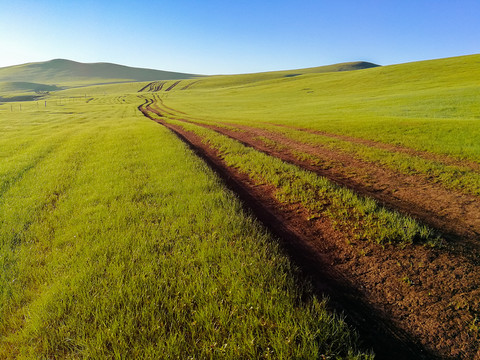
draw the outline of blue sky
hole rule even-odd
[[[362,0],[230,1],[226,0],[110,1],[95,0],[69,1],[0,0],[0,67],[29,62],[63,58],[84,62],[111,62],[133,66],[203,74],[240,73],[308,67],[357,60],[371,61],[383,65],[429,59],[480,53],[480,0],[474,0]]]

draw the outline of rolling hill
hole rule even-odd
[[[179,79],[189,79],[199,75],[131,67],[109,63],[83,63],[62,59],[49,60],[51,61],[31,63],[0,68],[0,82],[25,82],[46,84],[60,86],[73,86],[120,82],[162,80]]]
[[[180,80],[204,77],[200,75],[131,67],[110,63],[83,63],[62,59],[55,59],[51,61],[30,63],[0,68],[0,101],[22,101],[35,100],[42,93],[80,86],[84,86],[130,82],[169,80]],[[378,65],[367,62],[350,62],[324,66],[293,70],[265,72],[260,73],[233,75],[223,75],[213,76],[216,87],[224,82],[230,86],[234,83],[247,84],[259,81],[287,77],[295,77],[303,74],[349,71],[377,67]]]
[[[36,83],[26,82],[0,82],[0,92],[37,92],[35,93],[55,91],[63,88],[53,85],[48,85]]]
[[[360,61],[350,62],[306,68],[290,70],[274,71],[255,73],[231,75],[217,75],[208,77],[208,82],[203,82],[202,87],[229,87],[239,85],[246,85],[256,83],[260,81],[297,77],[302,75],[322,73],[329,73],[344,72],[379,67],[380,65],[368,62]]]
[[[40,87],[57,86],[66,87],[86,85],[140,81],[173,80],[189,79],[201,76],[201,75],[131,67],[110,63],[83,63],[62,59],[55,59],[51,61],[30,63],[0,68],[0,91],[35,91]],[[236,75],[241,82],[253,82],[272,78],[285,77],[292,77],[312,73],[347,71],[363,69],[380,66],[369,62],[358,61],[303,69],[235,75],[228,75],[229,83]],[[34,86],[25,86],[26,83],[34,84]]]

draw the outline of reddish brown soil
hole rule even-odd
[[[283,127],[306,132],[313,134],[317,134],[350,142],[365,145],[382,149],[389,151],[404,153],[409,155],[416,156],[426,159],[435,161],[449,165],[464,167],[466,167],[476,171],[480,171],[480,163],[467,160],[463,160],[446,155],[435,154],[430,152],[418,150],[398,145],[389,144],[371,140],[358,138],[346,135],[336,134],[320,131],[302,128],[298,128],[291,126],[275,124],[268,124],[272,126]]]
[[[450,241],[450,245],[457,245],[451,249],[467,256],[479,257],[480,251],[478,240],[480,236],[480,216],[479,197],[448,189],[440,184],[421,176],[407,175],[377,166],[371,163],[357,159],[347,154],[319,146],[308,145],[262,129],[240,126],[234,129],[212,125],[201,124],[268,154],[315,172],[351,189],[360,194],[372,197],[387,207],[392,208],[416,218],[429,225],[442,231]],[[299,151],[310,155],[314,155],[315,159],[302,159],[295,153]],[[267,144],[262,138],[268,139]]]
[[[333,306],[344,310],[350,320],[359,330],[368,345],[373,347],[379,359],[480,359],[478,322],[480,317],[480,266],[475,251],[468,254],[461,250],[467,240],[472,251],[477,249],[473,240],[478,229],[478,223],[449,224],[462,220],[462,214],[450,215],[450,206],[445,209],[446,221],[437,215],[438,209],[426,207],[425,199],[416,194],[416,187],[400,184],[404,182],[418,184],[418,179],[403,178],[395,183],[396,174],[382,173],[381,169],[371,169],[363,164],[322,149],[320,153],[323,158],[333,162],[329,166],[321,167],[326,175],[365,194],[384,193],[387,200],[397,197],[396,201],[385,201],[391,206],[411,213],[420,204],[433,214],[431,224],[443,227],[453,233],[459,243],[438,249],[430,249],[420,245],[414,245],[403,248],[360,242],[351,243],[349,234],[336,231],[328,219],[307,220],[309,213],[299,205],[285,205],[275,200],[275,187],[259,186],[250,179],[225,165],[216,151],[204,144],[198,136],[164,120],[155,120],[171,129],[190,145],[217,170],[261,220],[280,238],[293,259],[311,280],[316,290],[329,295]],[[277,142],[280,146],[270,147],[257,138],[260,134],[243,131],[231,131],[224,127],[216,127],[217,131],[227,134],[261,150],[310,169],[314,165],[301,162],[293,156],[288,149],[299,144],[289,144],[285,139],[268,137],[266,133],[261,134]],[[140,109],[146,116],[150,117],[148,100]],[[400,189],[392,194],[388,189],[393,184]],[[306,152],[314,152],[309,148],[301,148]],[[427,211],[421,209],[420,214],[428,215]],[[384,186],[377,186],[380,178]],[[446,194],[438,193],[439,200]],[[344,164],[345,172],[339,164]]]
[[[195,122],[198,125],[207,127],[237,140],[260,151],[315,172],[343,186],[349,187],[360,194],[372,197],[387,207],[403,212],[433,227],[441,230],[450,241],[450,245],[459,242],[453,249],[468,256],[480,256],[480,249],[477,242],[480,237],[480,208],[478,204],[480,198],[475,196],[448,189],[431,179],[418,175],[407,175],[381,167],[371,162],[363,161],[341,151],[335,151],[318,145],[314,146],[290,139],[280,134],[263,129],[231,124],[219,124],[220,126]],[[169,108],[162,104],[161,109],[157,107],[149,107],[157,114],[175,115],[175,110]],[[302,159],[297,155],[298,151],[314,156],[316,159]],[[270,142],[265,142],[261,138],[267,138]],[[190,121],[183,119],[177,119],[183,121]]]

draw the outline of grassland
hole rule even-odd
[[[97,84],[117,83],[131,81],[146,81],[172,79],[187,79],[197,76],[190,74],[131,67],[108,63],[81,63],[69,60],[61,59],[56,59],[44,62],[30,63],[19,65],[0,68],[0,82],[29,82],[67,86],[83,86]]]
[[[230,78],[224,76],[182,81],[173,87],[173,82],[166,82],[160,87],[151,86],[142,93],[145,99],[142,109],[146,115],[179,133],[210,157],[219,159],[234,177],[239,172],[248,186],[264,188],[269,194],[264,201],[277,203],[280,219],[293,219],[309,230],[305,241],[311,241],[336,260],[329,263],[357,281],[370,301],[389,311],[395,321],[442,357],[472,358],[477,355],[480,334],[475,326],[480,310],[478,302],[480,211],[478,207],[480,191],[480,135],[478,124],[480,117],[480,54],[462,57],[363,69],[359,71],[285,74],[279,73],[238,75]],[[324,234],[332,234],[332,227],[337,231],[332,238],[343,238],[340,242],[330,241]],[[434,245],[434,249],[414,246],[419,242]],[[407,289],[399,289],[398,282],[409,285]],[[336,249],[332,255],[323,243]],[[440,242],[436,230],[443,234]],[[390,244],[401,244],[393,250]],[[373,247],[360,240],[369,240]]]
[[[358,353],[357,339],[341,319],[326,312],[326,303],[312,294],[270,236],[225,188],[212,171],[167,130],[142,116],[138,110],[181,135],[199,152],[221,164],[227,173],[253,192],[287,226],[296,226],[303,241],[310,244],[325,266],[343,274],[361,300],[389,315],[391,321],[438,357],[472,358],[478,350],[479,285],[480,181],[480,90],[480,54],[463,57],[381,67],[360,63],[280,72],[121,84],[72,83],[38,102],[0,104],[0,189],[1,250],[0,307],[0,357],[41,358],[155,357],[184,358],[364,358],[370,355]]]
[[[164,96],[165,103],[172,108],[205,120],[240,123],[255,125],[269,123],[287,125],[368,139],[479,162],[480,153],[478,121],[480,117],[479,85],[480,71],[480,55],[469,56],[373,68],[355,71],[299,75],[291,78],[280,77],[250,84],[235,84],[226,87],[224,78],[218,77],[201,79],[184,92],[177,91]]]
[[[326,311],[325,302],[310,293],[307,285],[297,282],[296,273],[268,233],[242,209],[238,200],[224,188],[215,175],[183,144],[165,129],[141,116],[136,107],[141,100],[131,92],[131,84],[88,91],[88,99],[84,89],[48,99],[47,104],[23,103],[22,110],[15,104],[0,105],[0,190],[0,358],[280,358],[370,358],[358,353],[356,337],[340,318]]]
[[[182,119],[207,127],[216,127],[235,139],[248,142],[250,146],[257,146],[243,134],[253,133],[272,149],[277,145],[277,157],[288,151],[298,161],[317,166],[322,173],[331,165],[330,156],[334,156],[337,172],[346,164],[350,167],[337,175],[336,180],[353,176],[357,184],[368,182],[375,188],[361,190],[375,196],[375,192],[386,191],[376,184],[385,182],[392,192],[404,189],[403,200],[409,202],[409,195],[402,182],[428,190],[420,201],[412,206],[426,208],[416,212],[415,217],[433,217],[439,209],[452,215],[450,223],[463,222],[459,213],[467,214],[470,223],[465,225],[473,235],[480,229],[478,212],[475,208],[465,209],[468,203],[474,203],[480,193],[480,133],[477,125],[480,117],[478,78],[480,55],[460,57],[342,72],[306,73],[291,78],[282,73],[260,74],[257,80],[251,74],[234,76],[229,87],[225,76],[185,81],[170,91],[157,91],[153,97],[156,109],[166,118]],[[381,201],[394,201],[393,207],[399,207],[392,194],[387,197],[376,197]],[[444,204],[429,202],[429,198],[445,199]],[[437,227],[442,220],[438,218],[429,222]],[[460,194],[453,200],[448,192]],[[243,75],[246,83],[240,84]],[[298,150],[308,148],[307,152]]]
[[[371,241],[381,244],[393,243],[404,245],[416,242],[435,244],[439,240],[434,231],[412,219],[395,212],[386,209],[370,198],[361,197],[349,190],[338,186],[328,180],[293,165],[287,164],[276,158],[264,154],[216,132],[190,123],[168,120],[169,122],[177,125],[202,137],[203,141],[218,151],[226,164],[246,174],[257,184],[266,184],[274,186],[277,192],[277,199],[281,202],[295,204],[300,203],[311,212],[310,218],[329,217],[342,230],[349,233],[352,238]]]

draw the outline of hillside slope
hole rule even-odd
[[[53,85],[49,85],[36,83],[26,82],[0,82],[0,102],[9,101],[31,101],[36,99],[41,96],[45,95],[52,91],[57,91],[63,88]]]
[[[239,76],[202,78],[184,91],[178,91],[186,86],[179,85],[174,89],[175,97],[171,92],[166,105],[186,113],[194,113],[198,117],[219,121],[244,121],[250,123],[267,122],[290,126],[303,127],[325,132],[352,136],[410,147],[418,150],[444,154],[480,162],[479,132],[478,121],[480,117],[479,95],[480,91],[480,54],[378,67],[359,71],[333,72],[269,79],[248,84],[248,80]]]
[[[298,77],[302,75],[322,73],[326,73],[349,72],[355,70],[359,70],[378,67],[381,65],[368,62],[360,61],[355,62],[349,62],[308,68],[288,70],[244,74],[232,75],[219,75],[206,77],[201,84],[203,88],[210,87],[228,87],[240,85],[245,85],[262,81],[269,80]]]
[[[150,81],[155,80],[188,79],[198,75],[182,73],[131,67],[109,63],[83,63],[62,59],[56,59],[50,61],[25,64],[0,68],[0,82],[26,82],[41,83],[59,85],[75,85],[119,82],[130,81]]]
[[[385,314],[387,323],[396,325],[391,334],[404,333],[423,347],[412,355],[392,354],[397,345],[374,350],[383,359],[479,359],[480,269],[480,127],[480,54],[473,55],[393,65],[356,71],[314,73],[273,78],[248,83],[240,76],[207,78],[177,82],[170,81],[154,92],[142,92],[144,102],[139,108],[147,117],[172,130],[188,142],[194,151],[220,167],[225,179],[236,181],[239,195],[248,192],[245,203],[252,204],[259,219],[266,214],[275,218],[266,220],[270,229],[293,229],[299,237],[305,259],[319,259],[314,266],[307,261],[297,261],[302,269],[312,270],[312,278],[322,291],[327,288],[321,268],[337,273],[353,286],[344,293],[354,297],[348,304],[364,302],[373,308],[365,310],[368,320],[356,322],[367,334],[374,324],[379,330],[381,322],[370,317],[376,313]],[[284,243],[291,245],[296,236],[279,234]],[[339,303],[347,299],[337,300],[342,291],[332,291],[331,299]],[[369,334],[373,345],[378,346],[380,335]],[[353,307],[346,305],[347,318],[358,319],[358,314],[349,315]],[[407,234],[413,237],[402,245],[394,239],[404,239]],[[333,210],[336,205],[346,206],[344,211]],[[261,211],[252,199],[266,206]],[[398,224],[399,216],[409,216]],[[409,226],[416,223],[420,226],[415,230]],[[324,184],[332,185],[330,194]],[[357,195],[358,203],[349,202]]]

